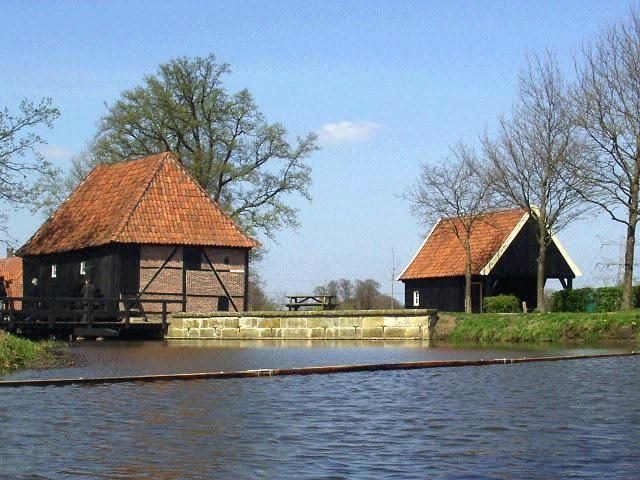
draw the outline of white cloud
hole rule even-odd
[[[354,143],[365,142],[371,139],[375,132],[380,129],[380,125],[376,123],[368,121],[360,121],[354,122],[346,121],[342,121],[337,123],[330,123],[323,125],[318,133],[318,138],[321,144]]]
[[[58,145],[44,145],[38,150],[46,159],[51,160],[65,160],[69,159],[73,156],[74,152],[62,146]]]

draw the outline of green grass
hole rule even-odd
[[[588,342],[608,340],[631,340],[640,341],[640,310],[621,312],[601,313],[493,314],[450,314],[456,318],[456,324],[449,336],[450,340],[458,342],[509,342],[514,343],[529,342],[559,342],[569,340],[579,340]]]
[[[38,342],[18,337],[0,330],[0,376],[14,370],[28,368],[39,368],[55,366],[63,363],[63,358],[59,355],[54,353],[53,349],[60,346],[56,343],[51,341],[42,341]]]

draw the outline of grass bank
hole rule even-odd
[[[640,341],[640,309],[626,312],[598,313],[497,314],[472,314],[452,313],[444,314],[454,318],[454,324],[447,336],[450,341],[471,342],[509,342],[513,343],[534,342],[557,342],[575,340],[590,342],[614,340]]]
[[[0,331],[0,376],[15,370],[29,368],[40,368],[57,366],[65,363],[65,357],[53,351],[61,345],[51,341],[34,341],[22,338]]]

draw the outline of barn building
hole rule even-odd
[[[24,297],[78,297],[85,279],[90,278],[98,289],[99,296],[113,299],[139,297],[142,301],[150,299],[168,299],[177,302],[168,306],[170,311],[207,311],[246,310],[250,250],[259,244],[245,234],[219,207],[195,181],[172,153],[167,152],[116,164],[98,165],[17,253],[23,260]]]
[[[511,209],[492,212],[483,216],[474,226],[470,240],[472,264],[472,308],[474,312],[481,312],[483,297],[503,294],[513,294],[526,304],[528,309],[534,309],[536,305],[537,246],[534,221],[527,212],[520,209]],[[433,308],[443,311],[464,311],[465,269],[465,253],[461,243],[454,234],[451,223],[456,219],[440,219],[423,242],[413,258],[397,279],[405,284],[405,308]],[[546,279],[559,279],[564,288],[571,288],[573,279],[582,274],[554,235],[548,249],[545,269]]]

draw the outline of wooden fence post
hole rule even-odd
[[[163,332],[166,333],[167,327],[167,315],[168,311],[167,304],[166,300],[162,300],[162,320]]]

